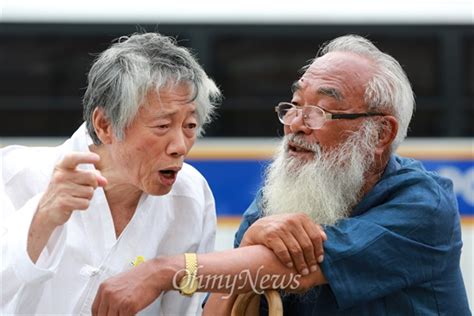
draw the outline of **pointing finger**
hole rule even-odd
[[[97,164],[100,160],[100,156],[94,153],[90,152],[74,152],[66,155],[63,159],[58,165],[59,168],[66,169],[75,169],[79,164],[86,163]]]

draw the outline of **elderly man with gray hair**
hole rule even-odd
[[[397,155],[395,151],[406,136],[414,109],[414,95],[409,81],[401,65],[391,56],[381,51],[368,39],[353,34],[339,37],[325,44],[298,81],[293,84],[291,102],[281,102],[275,109],[280,122],[284,125],[285,136],[273,161],[267,170],[265,182],[254,202],[245,213],[235,240],[235,247],[263,244],[277,254],[283,264],[295,267],[302,275],[317,274],[324,276],[324,282],[313,282],[311,288],[305,295],[283,294],[284,311],[289,315],[470,315],[460,264],[462,243],[459,213],[451,180],[426,170],[420,162]],[[318,246],[312,231],[307,229],[307,222],[319,223],[325,231],[324,255],[313,255]]]
[[[205,306],[206,315],[229,315],[237,293],[265,289],[282,288],[283,311],[288,315],[471,315],[459,264],[462,245],[459,215],[451,181],[424,169],[420,162],[399,156],[394,152],[406,136],[414,105],[413,91],[403,69],[394,58],[382,52],[370,41],[359,36],[350,35],[337,38],[325,45],[293,87],[291,101],[279,103],[275,109],[277,117],[284,126],[285,136],[273,161],[268,168],[263,188],[245,213],[235,241],[236,249],[218,253],[202,254],[189,258],[189,254],[153,259],[130,271],[107,280],[100,287],[92,309],[94,316],[113,309],[111,314],[132,314],[148,305],[163,291],[178,289],[190,296],[198,290],[232,294],[212,294]],[[294,295],[287,290],[303,292]],[[176,283],[183,278],[186,284]]]
[[[208,253],[213,250],[216,224],[214,199],[206,181],[198,171],[184,162],[184,158],[191,148],[204,125],[209,122],[216,104],[220,98],[220,91],[189,52],[169,38],[156,33],[146,33],[121,38],[97,58],[88,74],[88,85],[83,101],[85,123],[62,145],[52,148],[5,147],[0,151],[2,199],[2,221],[1,314],[88,314],[100,283],[119,272],[131,269],[147,259],[184,252]],[[148,307],[146,313],[183,315],[200,313],[202,296],[186,297],[170,291]]]

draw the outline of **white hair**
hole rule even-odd
[[[203,126],[210,121],[214,110],[221,97],[220,91],[187,49],[177,45],[175,40],[157,33],[147,33],[143,34],[135,34],[129,37],[122,37],[109,48],[100,54],[92,66],[88,75],[88,86],[83,99],[84,116],[89,134],[96,145],[102,144],[95,132],[92,121],[92,115],[95,108],[99,107],[103,109],[107,118],[111,121],[114,132],[118,139],[123,139],[125,128],[131,123],[149,91],[154,90],[159,94],[159,90],[169,85],[173,86],[183,84],[188,84],[192,90],[190,102],[195,100],[197,104],[198,134],[203,133]]]
[[[346,35],[335,39],[323,45],[318,53],[317,58],[331,52],[350,52],[367,58],[373,62],[376,67],[376,72],[365,88],[365,102],[367,103],[369,111],[391,113],[397,120],[399,125],[397,134],[391,146],[391,150],[395,151],[406,136],[411,118],[414,110],[414,95],[409,81],[401,65],[391,56],[382,52],[369,40],[360,36],[354,35]]]

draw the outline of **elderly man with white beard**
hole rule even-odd
[[[305,70],[304,74],[292,87],[293,97],[291,101],[280,103],[276,108],[279,119],[284,126],[285,135],[274,160],[267,170],[264,186],[244,215],[235,240],[235,248],[260,244],[270,248],[284,265],[295,268],[304,275],[321,273],[325,278],[310,284],[311,289],[302,295],[283,293],[284,315],[470,315],[466,294],[459,265],[462,245],[459,216],[451,181],[425,170],[419,162],[397,156],[394,152],[406,136],[414,105],[413,91],[402,68],[394,58],[380,51],[367,39],[357,36],[343,36],[328,43],[320,50],[319,55]],[[308,222],[320,224],[324,232],[324,256],[320,251],[318,239],[313,237],[320,232],[313,227],[308,230]],[[227,308],[217,294],[208,300],[223,310]]]
[[[188,285],[185,294],[192,295],[196,290],[233,294],[211,294],[203,312],[207,315],[228,315],[238,292],[267,288],[287,288],[301,293],[282,292],[284,315],[470,315],[465,289],[459,265],[462,246],[459,215],[451,181],[425,170],[418,161],[397,156],[394,152],[406,136],[414,105],[413,93],[406,74],[394,58],[382,52],[365,38],[351,35],[337,38],[324,46],[293,87],[292,102],[281,102],[275,109],[284,128],[285,136],[274,160],[267,170],[264,186],[246,212],[236,236],[235,249],[217,253],[199,254],[196,266],[188,266],[182,255],[158,258],[146,262],[131,271],[108,280],[100,288],[94,304],[94,314],[105,305],[127,302],[136,311],[149,303],[143,297],[157,297],[161,292],[179,288],[173,280],[185,280]],[[234,277],[234,283],[221,285],[204,281],[210,276]],[[277,277],[293,277],[294,282],[283,284]],[[241,275],[244,270],[253,283],[251,287]],[[263,286],[270,275],[275,282]]]

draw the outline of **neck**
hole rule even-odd
[[[137,206],[140,198],[143,192],[134,187],[133,188],[129,185],[115,185],[111,183],[104,188],[105,193],[109,206],[111,210],[112,214],[120,212],[121,213],[134,213]]]
[[[374,161],[373,166],[367,171],[365,183],[361,191],[361,197],[365,196],[369,192],[370,192],[375,185],[381,178],[384,172],[389,160],[390,154],[387,152],[382,155],[375,158]]]
[[[128,187],[124,186],[116,185],[118,186],[109,185],[104,189],[106,197],[111,213],[114,225],[115,233],[117,238],[119,237],[125,228],[131,221],[136,211],[142,192],[138,190],[131,191]]]

